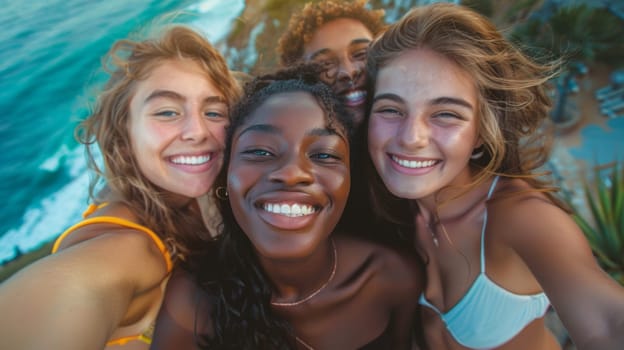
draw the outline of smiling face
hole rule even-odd
[[[349,168],[349,146],[343,131],[333,131],[328,128],[324,111],[309,93],[301,92],[278,93],[268,98],[233,134],[230,161],[228,169],[228,193],[234,216],[261,256],[269,258],[289,258],[307,256],[331,234],[343,211],[348,195],[350,185]]]
[[[335,93],[340,96],[345,104],[354,115],[356,124],[360,124],[364,119],[366,95],[365,84],[365,70],[368,46],[374,37],[364,24],[357,20],[349,18],[341,18],[326,23],[316,31],[309,42],[304,45],[304,61],[322,64],[327,69],[321,78],[331,86]]]
[[[471,77],[457,65],[443,56],[427,49],[409,50],[389,62],[378,73],[368,131],[369,139],[369,151],[374,164],[386,187],[397,196],[410,199],[425,199],[448,185],[463,185],[470,181],[469,159],[474,148],[479,146],[477,107],[477,91]]]
[[[141,172],[155,185],[172,194],[187,198],[194,198],[205,194],[211,187],[222,165],[225,133],[225,128],[228,124],[228,109],[222,94],[208,78],[198,64],[190,60],[166,60],[152,70],[148,78],[137,83],[134,95],[130,103],[129,134],[133,154]]]

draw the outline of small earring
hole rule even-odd
[[[482,157],[484,153],[484,147],[482,146],[479,147],[474,149],[472,154],[471,154],[470,158],[474,160],[478,159]]]
[[[215,195],[218,199],[223,200],[227,200],[229,195],[227,190],[226,187],[222,186],[220,186],[215,189]]]

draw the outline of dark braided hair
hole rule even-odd
[[[290,325],[272,312],[270,302],[273,290],[270,282],[261,269],[252,244],[235,220],[229,201],[225,200],[220,203],[223,220],[222,234],[219,239],[219,249],[217,262],[213,259],[206,259],[202,284],[214,298],[212,319],[214,331],[214,337],[201,337],[199,346],[216,349],[295,349],[294,338]],[[225,186],[226,182],[233,135],[254,113],[263,104],[271,97],[278,94],[294,92],[307,92],[314,97],[325,114],[327,127],[348,134],[351,129],[351,117],[329,87],[319,80],[318,67],[310,65],[301,65],[257,77],[246,85],[243,97],[235,107],[227,133],[224,164],[216,186]]]

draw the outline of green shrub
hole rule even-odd
[[[595,168],[593,181],[585,181],[584,190],[590,217],[585,219],[576,207],[574,218],[585,234],[594,253],[600,265],[616,280],[624,286],[624,164],[615,163],[607,168]]]

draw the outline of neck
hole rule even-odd
[[[473,187],[471,177],[467,176],[459,181],[456,181],[451,185],[438,191],[434,194],[428,197],[416,200],[420,212],[425,222],[432,224],[439,222],[449,222],[465,216],[467,212],[471,211],[487,198],[487,192],[491,183],[491,178]]]
[[[169,193],[164,198],[167,203],[172,207],[179,209],[185,209],[191,206],[195,206],[193,209],[197,208],[197,200],[194,198],[188,197],[181,195],[177,194]]]
[[[278,261],[273,260],[264,262],[263,267],[275,289],[272,304],[276,306],[294,306],[305,302],[314,297],[324,289],[331,281],[336,271],[337,261],[338,257],[336,247],[331,239],[324,244],[320,246],[309,256],[295,260],[290,259]]]

